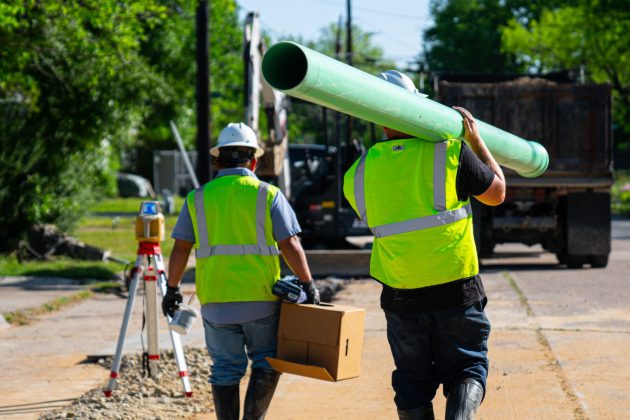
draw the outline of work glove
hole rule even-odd
[[[180,291],[180,287],[175,287],[167,286],[167,291],[162,301],[162,308],[163,314],[168,316],[173,317],[175,312],[180,304],[183,300],[183,296]]]
[[[320,297],[318,289],[316,288],[313,279],[308,283],[304,283],[300,282],[300,286],[304,291],[306,295],[307,299],[306,299],[305,303],[319,305],[320,303]]]

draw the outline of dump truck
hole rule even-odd
[[[540,244],[544,249],[556,254],[559,263],[574,269],[589,264],[594,268],[606,266],[611,249],[611,224],[610,191],[613,180],[613,146],[611,118],[611,94],[609,85],[575,83],[568,77],[560,77],[556,74],[539,77],[518,76],[494,78],[487,76],[460,75],[438,75],[434,81],[437,100],[446,105],[459,105],[469,110],[477,118],[521,137],[540,142],[549,152],[549,168],[542,176],[535,178],[524,178],[505,168],[507,188],[505,202],[497,207],[482,206],[479,202],[473,202],[475,236],[480,257],[491,257],[496,244],[507,243]]]

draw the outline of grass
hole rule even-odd
[[[138,244],[135,238],[135,216],[143,199],[137,198],[114,198],[104,200],[91,208],[89,214],[80,221],[75,231],[69,234],[86,244],[108,250],[115,256],[134,263]],[[31,261],[20,264],[14,255],[0,256],[0,276],[39,276],[60,277],[72,279],[83,279],[108,280],[113,279],[115,274],[122,271],[124,267],[118,263],[73,260],[68,258],[57,257],[48,261]],[[169,237],[177,219],[177,215],[166,215],[165,220],[166,234],[161,246],[163,257],[168,259],[175,241]],[[180,210],[184,199],[180,197],[175,197],[176,210]],[[107,213],[129,213],[129,216],[112,216]]]
[[[25,276],[56,277],[80,280],[111,280],[115,278],[116,273],[123,271],[122,265],[108,262],[82,261],[73,260],[65,258],[58,258],[48,261],[32,261],[20,263],[14,255],[0,256],[0,275],[5,276]]]
[[[39,307],[14,311],[3,314],[6,321],[12,325],[26,325],[37,319],[39,317],[48,313],[54,312],[92,297],[94,292],[91,290],[84,290],[68,296],[63,296],[52,300],[43,304]]]
[[[149,198],[122,198],[111,198],[105,199],[90,208],[90,212],[97,213],[132,213],[136,214],[139,210],[142,202],[152,200]],[[176,195],[175,198],[175,207],[177,213],[181,210],[184,200],[185,199]]]
[[[141,202],[147,200],[139,198],[114,198],[105,199],[90,209],[90,215],[82,219],[73,235],[78,239],[87,244],[109,250],[117,257],[131,261],[135,261],[138,244],[135,238],[135,217],[140,207]],[[166,235],[161,247],[164,258],[168,258],[172,249],[174,242],[169,236],[177,220],[177,215],[165,215]],[[175,195],[175,208],[177,214],[182,207],[184,198]],[[129,213],[129,217],[123,216],[112,216],[108,213]]]
[[[63,257],[56,257],[48,261],[31,261],[20,263],[14,254],[9,255],[0,255],[0,276],[23,276],[54,277],[74,279],[80,284],[91,283],[88,289],[52,300],[36,308],[15,311],[3,314],[8,323],[15,325],[26,325],[44,314],[56,311],[89,298],[95,293],[106,293],[120,290],[120,284],[112,281],[124,268],[121,264],[109,262],[87,261],[75,260]],[[91,208],[88,216],[80,221],[76,230],[70,235],[87,244],[111,251],[114,256],[133,262],[135,261],[138,244],[135,238],[135,217],[143,200],[139,198],[116,198],[104,200]],[[166,232],[165,239],[161,244],[163,256],[167,259],[175,242],[169,237],[177,218],[177,215],[169,215],[165,217]],[[178,212],[183,204],[183,198],[175,196],[175,207]],[[129,213],[129,216],[112,217],[109,213]]]
[[[114,256],[131,261],[135,261],[138,244],[135,238],[135,217],[120,217],[116,224],[112,224],[112,218],[96,217],[90,216],[83,219],[74,234],[75,237],[84,243],[104,249],[110,250]],[[170,234],[176,222],[176,216],[166,216],[165,223],[166,232],[165,239],[161,244],[162,251],[164,258],[168,258],[174,244],[174,240],[170,238]]]

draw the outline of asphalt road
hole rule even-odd
[[[482,275],[489,300],[486,310],[492,325],[489,355],[491,364],[486,397],[476,419],[625,419],[630,417],[630,313],[628,285],[630,264],[630,221],[620,219],[613,222],[613,249],[607,269],[567,269],[558,265],[554,255],[543,251],[540,247],[528,247],[520,245],[502,245],[497,247],[495,258],[484,260]],[[269,413],[269,419],[397,419],[390,382],[390,376],[393,366],[386,339],[384,318],[378,306],[379,287],[374,281],[356,282],[338,295],[338,303],[367,308],[366,332],[363,357],[363,372],[359,378],[332,384],[290,375],[284,376]],[[440,390],[434,402],[437,419],[443,419],[445,400]]]

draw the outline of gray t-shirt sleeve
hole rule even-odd
[[[180,212],[173,230],[171,236],[174,239],[184,240],[190,242],[196,242],[195,239],[194,230],[192,222],[189,211],[187,207],[187,202],[184,200],[184,204]]]
[[[279,191],[276,195],[270,209],[272,221],[274,239],[278,242],[300,233],[301,229],[297,220],[295,213],[283,193]]]

